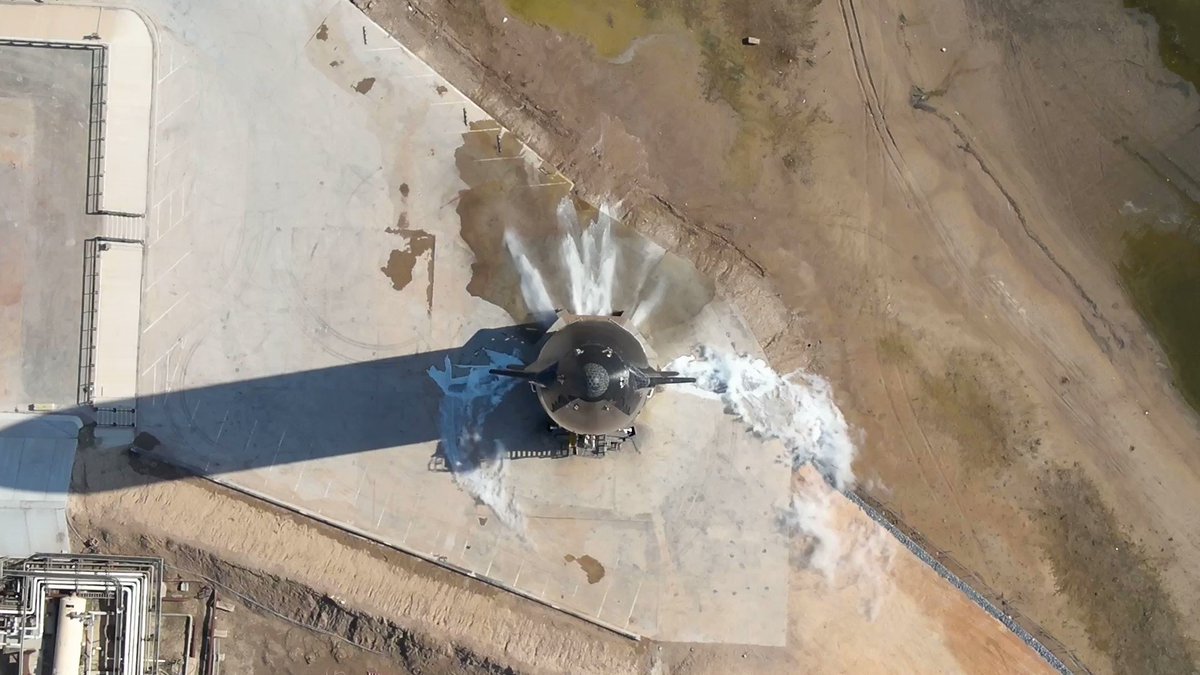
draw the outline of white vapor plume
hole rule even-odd
[[[538,319],[553,314],[555,309],[565,309],[580,315],[595,315],[610,314],[617,308],[613,308],[619,254],[612,232],[616,205],[604,204],[596,221],[584,229],[578,221],[574,203],[570,198],[563,198],[556,211],[561,237],[554,252],[557,261],[553,268],[562,267],[564,288],[555,288],[548,281],[546,270],[540,269],[532,260],[526,243],[514,230],[505,230],[504,242],[521,278],[521,291],[527,307]]]
[[[783,377],[761,359],[701,347],[696,354],[683,356],[672,362],[666,369],[680,372],[681,376],[696,377],[697,383],[688,386],[693,392],[721,399],[727,411],[738,418],[755,434],[763,438],[779,439],[791,453],[794,467],[810,462],[840,491],[854,484],[852,465],[856,450],[850,437],[848,425],[833,400],[828,382],[819,376],[798,372]]]
[[[821,574],[826,584],[838,588],[854,587],[861,599],[860,612],[867,620],[875,621],[892,588],[888,575],[898,544],[886,531],[860,519],[848,518],[836,523],[837,509],[836,492],[823,482],[815,480],[803,483],[793,497],[784,524],[804,547],[801,562],[805,567]],[[851,504],[839,503],[843,508],[856,509]]]
[[[566,264],[570,284],[571,308],[578,314],[592,315],[612,313],[617,256],[612,244],[612,219],[602,213],[596,222],[584,231],[577,224],[573,205],[565,200],[559,205],[559,223],[570,227],[562,242],[562,260]]]
[[[763,360],[701,346],[695,354],[677,358],[667,368],[697,379],[696,383],[681,389],[723,402],[727,413],[739,419],[751,432],[762,438],[780,440],[791,454],[794,469],[811,463],[825,479],[802,481],[791,502],[783,525],[804,547],[802,565],[821,574],[828,584],[842,587],[853,585],[860,592],[862,614],[873,621],[889,592],[888,573],[895,550],[895,541],[883,530],[850,518],[837,519],[838,507],[847,507],[835,490],[849,490],[854,484],[852,464],[856,451],[846,421],[833,400],[828,382],[819,376],[800,372],[781,376]]]
[[[521,291],[527,307],[536,319],[540,320],[552,316],[555,310],[555,305],[549,294],[544,277],[531,261],[524,244],[518,236],[511,230],[506,230],[504,240],[507,248],[516,265],[521,282]]]
[[[521,361],[514,356],[487,350],[488,363],[481,365],[454,365],[446,357],[443,368],[431,367],[427,373],[443,392],[439,422],[444,457],[457,483],[470,494],[488,506],[505,525],[519,533],[524,532],[524,517],[516,506],[515,497],[506,480],[508,465],[504,447],[498,442],[483,437],[484,422],[518,380],[491,375],[488,370],[492,368],[520,367]]]

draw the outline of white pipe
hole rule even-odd
[[[84,621],[86,614],[86,599],[71,594],[62,598],[59,603],[58,618],[52,675],[79,675],[84,636]]]

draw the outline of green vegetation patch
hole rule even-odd
[[[1097,488],[1079,470],[1059,468],[1041,479],[1038,486],[1044,504],[1040,520],[1045,539],[1044,550],[1053,569],[1059,592],[1083,614],[1084,624],[1094,646],[1113,659],[1115,671],[1121,673],[1192,673],[1198,671],[1194,658],[1196,643],[1185,634],[1175,609],[1152,562],[1137,544],[1122,533],[1113,512],[1105,505]]]
[[[996,369],[997,365],[989,357],[981,356],[974,363],[962,354],[955,354],[947,361],[945,371],[940,374],[923,372],[921,376],[924,390],[923,400],[916,405],[925,412],[924,417],[956,440],[966,466],[976,469],[996,470],[1010,466],[1020,453],[1018,434],[1014,424],[1015,416],[1009,405],[994,396],[990,385],[985,379],[984,368]]]

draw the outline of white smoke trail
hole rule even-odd
[[[508,465],[503,446],[498,442],[483,438],[484,422],[518,380],[500,377],[488,373],[491,368],[520,367],[521,361],[514,356],[486,350],[488,363],[481,365],[453,365],[446,356],[443,368],[431,367],[427,372],[443,392],[439,422],[444,456],[456,482],[470,494],[488,506],[505,525],[521,534],[525,528],[523,515],[516,506],[515,497],[506,480]]]
[[[850,437],[848,425],[833,400],[828,382],[818,376],[801,372],[780,376],[763,360],[702,347],[695,354],[679,357],[666,368],[697,379],[695,385],[686,385],[692,392],[721,399],[728,412],[738,418],[755,434],[764,438],[781,440],[790,452],[795,467],[811,462],[839,491],[852,487],[854,480],[852,465],[856,450]]]

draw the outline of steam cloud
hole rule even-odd
[[[666,368],[697,379],[695,385],[686,385],[693,393],[722,400],[727,412],[738,418],[754,434],[763,438],[780,440],[789,451],[795,468],[811,462],[839,490],[851,488],[854,482],[852,464],[856,451],[846,422],[833,400],[828,382],[819,376],[798,372],[784,377],[777,373],[763,360],[720,351],[709,347],[700,347],[697,353],[677,358]]]
[[[456,365],[445,359],[443,368],[431,367],[427,373],[444,393],[439,412],[439,428],[445,460],[457,483],[470,494],[488,506],[505,525],[518,532],[524,532],[524,519],[515,502],[515,496],[506,479],[508,464],[503,446],[494,440],[483,437],[484,422],[517,381],[513,379],[496,376],[487,372],[491,368],[519,367],[522,363],[514,356],[485,349],[489,363],[482,365]]]
[[[828,482],[800,481],[783,524],[795,537],[804,566],[820,574],[830,585],[861,587],[864,615],[873,620],[890,587],[886,579],[896,547],[887,533],[857,521],[837,522],[836,490],[851,490],[855,482],[852,465],[856,452],[846,421],[833,400],[829,383],[819,376],[801,372],[781,376],[762,360],[705,346],[672,362],[666,368],[697,379],[696,384],[679,387],[686,392],[722,401],[727,413],[741,421],[753,435],[781,441],[791,455],[793,469],[811,463]],[[617,291],[617,267],[620,254],[612,233],[612,206],[602,209],[597,222],[585,229],[580,226],[572,201],[564,198],[557,211],[562,237],[554,251],[555,267],[566,274],[546,275],[536,264],[524,241],[511,229],[503,239],[521,278],[521,289],[527,308],[539,319],[551,319],[555,310],[562,307],[578,314],[611,314]],[[489,352],[489,366],[465,367],[465,375],[454,376],[448,359],[443,370],[429,370],[445,394],[441,421],[445,454],[459,484],[493,509],[508,527],[523,530],[523,521],[504,477],[508,468],[501,448],[479,436],[484,420],[512,385],[512,381],[487,375],[487,368],[517,364],[515,357]],[[632,278],[622,279],[637,300],[631,316],[635,324],[643,324],[663,299],[666,288],[661,284],[647,285],[654,260],[646,260]],[[547,280],[561,277],[559,284]]]
[[[836,491],[854,487],[852,465],[856,450],[844,417],[833,400],[828,382],[819,376],[800,372],[782,376],[762,360],[701,346],[695,354],[678,358],[667,367],[698,380],[687,388],[694,394],[720,400],[728,413],[741,421],[750,432],[762,438],[780,440],[790,453],[794,469],[811,463],[829,483],[803,482],[793,496],[784,524],[805,550],[801,556],[804,566],[821,574],[829,585],[853,584],[860,589],[864,601],[860,612],[873,621],[890,589],[887,578],[896,544],[885,531],[857,522],[838,523],[836,519]]]

